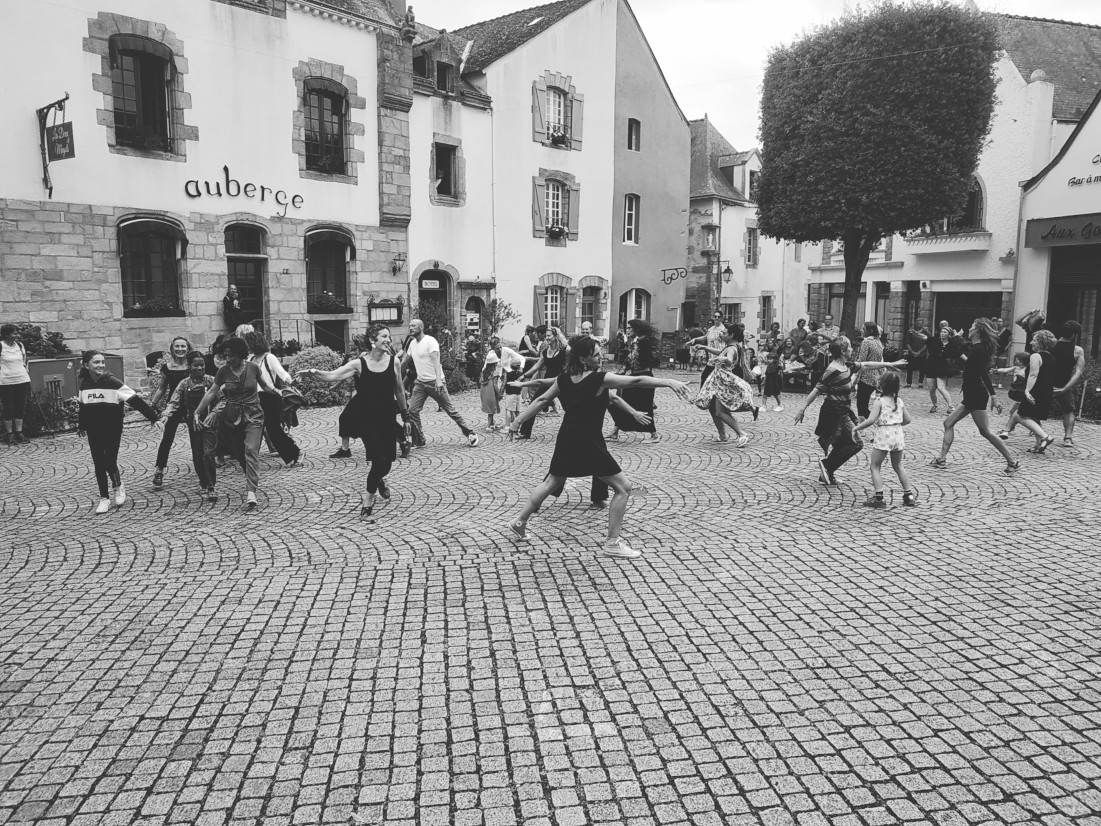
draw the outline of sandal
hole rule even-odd
[[[1038,444],[1036,448],[1035,453],[1039,454],[1043,454],[1050,445],[1054,443],[1055,438],[1049,436]]]
[[[1021,466],[1019,461],[1014,461],[1016,462],[1009,463],[1004,470],[1005,475],[1012,475],[1018,471]]]
[[[939,408],[935,405],[930,408],[929,413],[931,414],[935,414],[939,412]]]
[[[736,447],[741,448],[747,445],[749,441],[749,436],[744,434],[739,437],[736,443]]]
[[[1010,438],[1010,433],[1004,430],[997,434],[1001,440],[1006,441]]]
[[[941,469],[946,469],[947,465],[946,460],[942,459],[938,457],[933,459],[929,464],[929,466],[934,468]]]
[[[1062,446],[1065,447],[1074,447],[1074,442],[1072,437],[1066,437],[1063,439]]]

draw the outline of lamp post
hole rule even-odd
[[[728,261],[715,260],[714,264],[716,289],[716,299],[715,304],[716,310],[721,310],[721,301],[722,285],[731,283],[733,272]]]

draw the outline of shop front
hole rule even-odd
[[[1069,138],[1049,164],[1038,174],[1024,184],[1016,311],[1018,316],[1035,308],[1045,309],[1049,328],[1054,329],[1071,319],[1082,325],[1081,343],[1088,357],[1097,358],[1101,353],[1101,116],[1097,111],[1101,97],[1100,93],[1093,101]]]

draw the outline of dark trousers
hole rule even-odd
[[[371,465],[367,479],[366,486],[367,492],[373,495],[378,491],[379,485],[389,473],[392,467],[392,461],[388,459],[376,459],[371,461]]]
[[[917,357],[909,357],[906,370],[907,376],[907,385],[912,385],[914,372],[917,372],[919,377],[919,383],[923,383],[925,379],[926,356],[919,356]]]
[[[20,384],[6,385],[0,385],[0,408],[2,408],[2,417],[4,421],[23,420],[27,400],[31,386],[29,381]]]
[[[282,403],[281,398],[271,393],[261,392],[259,396],[264,415],[264,424],[266,436],[282,460],[287,464],[297,460],[300,455],[300,449],[290,435],[282,427]]]
[[[820,443],[824,449],[830,447],[829,453],[824,460],[824,464],[831,476],[844,464],[862,450],[863,444],[854,431],[854,424],[850,415],[844,415],[840,421],[837,429],[831,439],[820,439]]]
[[[193,467],[201,488],[205,489],[214,487],[216,476],[213,455],[207,456],[204,444],[204,433],[188,423],[187,428],[190,444]]]
[[[108,498],[108,477],[115,488],[121,484],[121,480],[117,462],[122,433],[122,423],[121,418],[117,425],[113,424],[107,427],[87,430],[88,442],[93,461],[95,475],[101,498]]]
[[[181,406],[174,415],[165,420],[163,433],[158,450],[156,461],[156,468],[163,469],[167,467],[168,458],[178,427],[186,421],[186,410]]]
[[[857,382],[857,407],[858,415],[862,418],[867,418],[870,414],[870,401],[872,396],[876,389],[874,386],[861,382]]]

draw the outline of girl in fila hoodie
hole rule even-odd
[[[123,426],[123,405],[128,404],[142,413],[153,424],[159,419],[156,412],[130,388],[106,370],[105,357],[100,351],[85,351],[82,356],[83,367],[79,376],[79,436],[87,435],[100,494],[100,500],[95,510],[96,514],[108,513],[112,500],[108,496],[108,475],[114,490],[114,503],[120,507],[126,500],[126,493],[120,477],[117,461]]]

